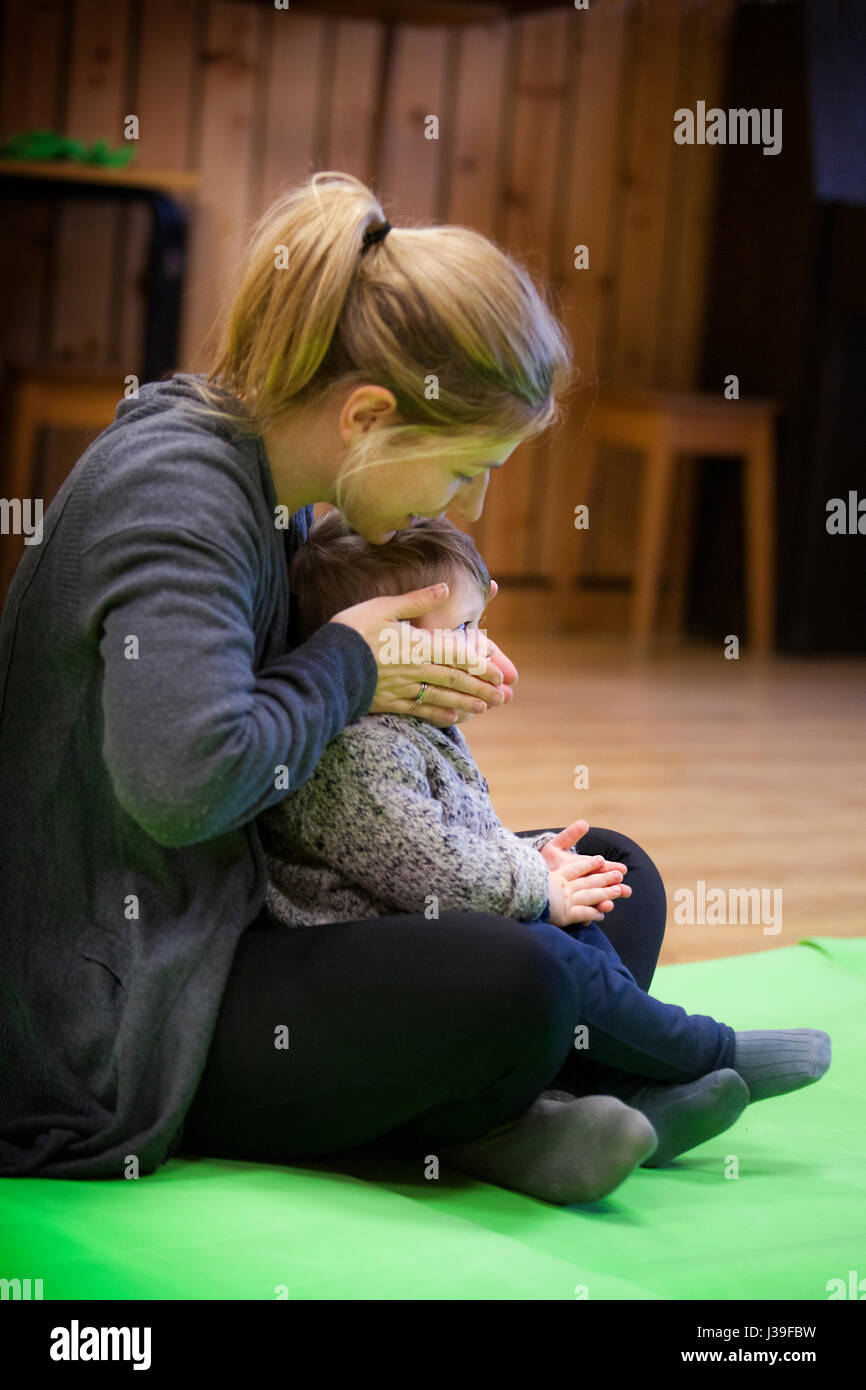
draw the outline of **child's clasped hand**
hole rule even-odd
[[[580,855],[574,864],[550,871],[548,892],[550,921],[560,927],[603,920],[605,913],[612,910],[616,899],[631,896],[631,889],[622,882],[625,869],[604,869],[608,862],[598,857],[598,861],[604,870],[600,872],[590,872],[586,865],[594,866],[596,861]]]
[[[562,927],[603,920],[606,913],[612,910],[617,899],[631,896],[632,889],[622,882],[627,869],[626,864],[606,860],[602,855],[590,856],[576,854],[572,847],[587,834],[590,825],[584,820],[578,820],[568,826],[539,849],[549,868],[549,914],[551,922]]]

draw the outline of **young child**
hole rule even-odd
[[[601,1077],[604,1094],[617,1094],[652,1121],[659,1145],[641,1166],[655,1168],[731,1126],[748,1103],[794,1090],[818,1080],[830,1064],[830,1038],[816,1029],[737,1032],[714,1019],[659,1002],[642,990],[596,922],[632,891],[622,882],[626,865],[579,856],[569,869],[550,870],[540,852],[554,832],[523,839],[502,826],[464,736],[455,725],[441,729],[419,717],[376,713],[349,724],[327,745],[309,781],[257,818],[269,869],[268,911],[287,927],[348,921],[399,913],[485,912],[524,921],[574,970],[590,1045],[570,1059],[557,1081],[570,1089],[543,1094],[566,1102],[600,1087],[580,1074]],[[490,576],[470,537],[444,518],[422,521],[378,547],[349,530],[339,511],[332,510],[313,523],[307,543],[294,556],[290,577],[299,642],[343,609],[377,596],[407,592],[445,579],[450,597],[435,613],[412,624],[445,634],[476,628],[491,593]]]

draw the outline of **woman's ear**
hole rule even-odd
[[[494,598],[498,592],[498,585],[496,581],[491,578],[490,582],[491,586],[491,591],[488,600],[488,602]]]

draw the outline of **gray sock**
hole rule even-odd
[[[733,1067],[748,1085],[753,1102],[800,1089],[817,1081],[829,1068],[831,1057],[831,1040],[827,1032],[811,1029],[737,1032]]]
[[[681,1154],[709,1140],[733,1125],[749,1102],[750,1093],[745,1081],[732,1069],[722,1069],[686,1083],[650,1082],[638,1077],[617,1085],[618,1096],[649,1119],[658,1136],[658,1148],[639,1165],[646,1168],[659,1167]],[[542,1093],[546,1098],[568,1101],[572,1096],[559,1090]]]
[[[657,1136],[651,1124],[640,1112],[613,1097],[592,1095],[560,1103],[539,1097],[523,1114],[477,1139],[437,1149],[441,1158],[452,1167],[476,1177],[557,1204],[597,1201],[611,1193],[657,1146]]]
[[[659,1136],[658,1149],[640,1165],[647,1168],[658,1167],[721,1133],[734,1124],[748,1104],[750,1097],[749,1088],[734,1069],[721,1069],[690,1082],[681,1084],[655,1083],[643,1086],[627,1099],[627,1103],[640,1111],[651,1121]]]

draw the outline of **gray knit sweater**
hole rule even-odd
[[[538,918],[548,898],[548,868],[539,851],[554,832],[522,839],[503,826],[492,805],[488,787],[458,727],[439,729],[419,717],[369,713],[346,727],[325,748],[310,779],[259,816],[258,823],[269,871],[268,907],[273,916],[290,926],[326,923],[406,912],[425,912],[429,918],[446,911],[485,912],[527,921]]]

